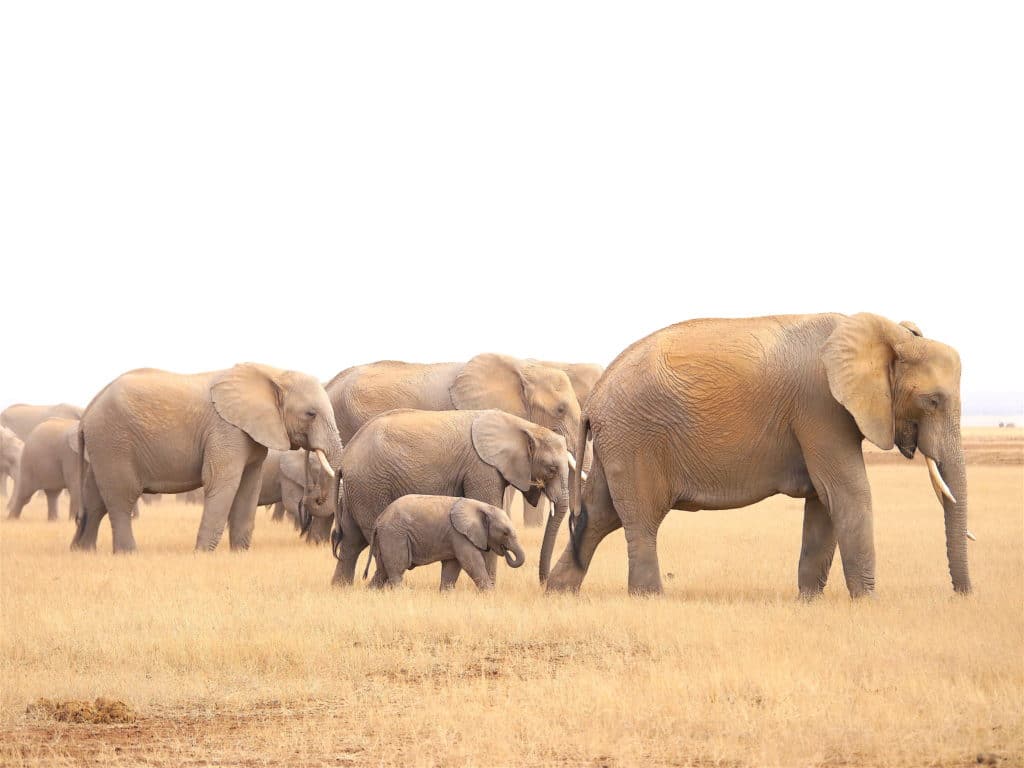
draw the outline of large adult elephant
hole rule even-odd
[[[601,366],[596,364],[582,363],[570,363],[547,361],[540,361],[541,365],[561,370],[567,374],[581,409],[605,369]],[[545,519],[547,503],[543,495],[536,506],[523,499],[523,513],[524,525],[528,527],[540,527]],[[510,487],[506,492],[505,507],[506,513],[511,509],[511,497],[514,492]],[[589,471],[589,463],[585,460],[582,468],[584,472]],[[568,441],[571,447],[576,439],[571,438]],[[581,451],[581,456],[586,455]]]
[[[310,503],[326,504],[330,493],[330,479],[323,471],[315,456],[301,450],[283,452],[270,449],[262,468],[258,506],[274,506],[272,520],[281,521],[287,515],[294,523],[295,527],[308,542],[320,544],[330,540],[333,507],[324,517],[316,516],[309,520],[309,524],[304,526],[301,505],[305,494]]]
[[[506,485],[512,484],[533,501],[542,493],[551,498],[560,517],[568,508],[569,469],[573,461],[563,437],[548,429],[499,410],[435,411],[400,409],[380,415],[365,424],[346,445],[341,464],[342,496],[335,533],[335,551],[338,561],[333,579],[334,584],[352,584],[358,556],[368,544],[377,518],[391,502],[407,494],[466,497],[500,507]],[[495,576],[496,560],[492,552],[487,556],[489,576]]]
[[[628,547],[630,592],[657,593],[662,589],[656,546],[658,528],[668,510],[731,509],[780,493],[806,500],[797,580],[801,596],[814,597],[824,589],[837,542],[848,590],[854,598],[874,591],[875,559],[871,497],[862,451],[863,438],[886,450],[896,445],[908,459],[920,448],[944,514],[948,564],[955,592],[971,592],[967,558],[967,488],[960,429],[960,359],[953,348],[923,337],[912,323],[899,324],[874,314],[825,314],[738,319],[694,320],[665,328],[629,346],[611,365],[585,404],[580,442],[592,433],[594,458],[569,543],[547,581],[547,590],[578,590],[598,543],[611,531],[623,527]],[[553,516],[545,532],[540,567],[544,579],[561,515]]]
[[[61,491],[67,489],[70,493],[70,505],[69,516],[73,519],[77,516],[79,508],[80,472],[78,449],[78,419],[50,418],[37,425],[29,434],[25,442],[13,495],[8,506],[8,516],[13,519],[20,518],[23,508],[37,491],[43,491],[47,497],[48,521],[58,520],[58,501]]]
[[[19,404],[12,405],[0,412],[0,426],[6,427],[15,433],[22,441],[26,440],[29,434],[34,428],[47,419],[51,418],[80,419],[82,414],[82,409],[73,405],[63,403],[54,405],[41,405]]]
[[[7,478],[11,478],[13,482],[17,481],[24,444],[22,440],[12,431],[6,427],[0,426],[0,496],[7,497]]]
[[[82,508],[72,549],[94,549],[100,519],[109,512],[115,553],[135,550],[129,512],[142,492],[180,493],[203,486],[205,501],[195,549],[214,550],[227,524],[231,549],[247,549],[251,541],[260,486],[260,473],[268,448],[283,450],[300,448],[314,452],[329,475],[340,465],[342,448],[328,396],[318,381],[309,375],[246,362],[223,371],[186,375],[145,368],[121,375],[99,393],[87,407],[80,424],[79,439],[90,459],[84,474]]]
[[[549,429],[563,436],[571,447],[579,430],[580,408],[569,377],[565,372],[531,360],[524,360],[492,353],[479,354],[466,363],[419,364],[393,361],[384,361],[353,367],[340,372],[326,386],[342,439],[346,444],[364,423],[381,413],[400,408],[435,411],[499,409]]]

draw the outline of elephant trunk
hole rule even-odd
[[[539,573],[540,582],[544,583],[549,575],[551,558],[558,531],[569,507],[569,471],[567,465],[563,470],[561,478],[561,493],[554,501],[554,507],[547,520],[540,554]]]
[[[509,567],[513,568],[517,568],[523,565],[525,561],[525,553],[521,546],[516,542],[511,542],[506,548],[504,556]]]
[[[967,487],[965,461],[958,428],[954,436],[943,449],[943,453],[935,468],[948,489],[948,496],[941,487],[941,483],[933,479],[937,495],[943,506],[948,564],[954,592],[965,594],[970,593],[972,589],[969,573],[967,555],[967,539],[970,534],[967,528]]]

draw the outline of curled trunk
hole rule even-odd
[[[523,565],[525,561],[525,553],[521,546],[516,542],[509,545],[504,555],[507,565],[512,568],[517,568]]]

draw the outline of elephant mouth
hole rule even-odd
[[[918,446],[918,424],[914,421],[907,421],[901,423],[897,429],[897,433],[895,443],[901,454],[908,459],[913,459]]]

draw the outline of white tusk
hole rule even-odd
[[[568,465],[574,472],[577,468],[576,462],[572,454],[567,452]]]
[[[972,541],[977,541],[977,539],[973,533],[966,529],[965,534],[968,539]]]
[[[926,461],[934,490],[941,503],[943,495],[950,501],[955,504],[956,500],[949,488],[941,476],[936,463],[931,457],[926,456]]]
[[[335,472],[330,465],[323,451],[318,448],[315,453],[325,471],[326,471],[331,478],[335,477]]]
[[[581,479],[585,482],[588,478],[588,474],[586,471],[582,470],[580,472]]]

